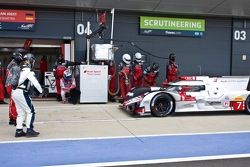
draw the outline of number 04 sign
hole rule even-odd
[[[245,30],[235,30],[234,33],[234,39],[237,40],[246,40],[247,38],[247,34]]]
[[[76,27],[77,34],[80,35],[87,34],[87,27],[85,28],[83,24],[78,24]],[[92,33],[91,29],[89,32]]]

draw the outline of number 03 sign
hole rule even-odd
[[[245,30],[235,30],[234,33],[234,39],[237,40],[246,40],[247,38],[247,34]]]

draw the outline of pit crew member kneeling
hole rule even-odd
[[[75,98],[72,95],[72,89],[73,91],[76,87],[75,79],[72,75],[71,71],[68,69],[64,71],[63,78],[61,78],[60,83],[61,89],[62,103],[71,102],[74,103],[74,100],[72,98]],[[71,101],[73,100],[73,102]]]

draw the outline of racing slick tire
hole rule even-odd
[[[246,108],[245,112],[248,114],[250,114],[250,95],[249,95],[246,100],[245,102]]]
[[[169,95],[165,93],[158,93],[160,94],[156,94],[152,99],[150,105],[151,112],[153,116],[160,117],[165,117],[173,113],[173,112],[175,108],[175,104],[173,98]]]

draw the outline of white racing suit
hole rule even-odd
[[[33,129],[33,123],[35,119],[35,111],[33,106],[32,101],[28,93],[28,91],[31,85],[34,85],[37,90],[41,93],[42,93],[42,89],[41,86],[35,76],[35,74],[30,68],[25,66],[22,70],[20,74],[20,76],[17,88],[16,89],[12,91],[12,96],[14,101],[16,105],[17,113],[17,122],[16,129],[22,129],[23,127],[23,125],[22,125],[26,117],[26,125],[27,129]]]

